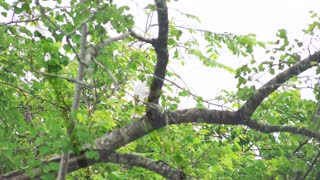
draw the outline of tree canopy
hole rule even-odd
[[[142,9],[147,18],[144,29],[136,25],[136,18],[130,12],[130,6],[121,6],[112,0],[78,1],[62,1],[16,0],[11,2],[0,1],[1,16],[0,33],[0,179],[75,179],[79,178],[102,179],[248,179],[320,179],[319,147],[320,104],[319,66],[320,58],[319,43],[320,16],[315,12],[310,12],[312,23],[302,29],[309,41],[288,38],[286,29],[280,29],[276,35],[277,41],[260,42],[254,34],[244,34],[222,33],[180,25],[170,18],[170,0],[156,0]],[[174,66],[168,68],[169,63],[178,62],[183,65],[192,58],[213,70],[221,69],[233,75],[238,82],[234,91],[222,90],[214,99],[206,99],[191,90],[176,71]],[[219,60],[225,50],[234,56],[244,58],[246,63],[234,68]],[[148,86],[147,97],[134,93],[135,86],[142,83]],[[192,22],[201,23],[199,18],[180,9],[180,13]],[[182,99],[192,99],[194,108],[181,108]],[[255,51],[264,52],[264,59],[256,58]],[[309,99],[300,94],[307,89],[311,92]],[[205,82],[224,77],[208,77],[199,81]],[[262,76],[268,76],[268,81],[261,81]]]

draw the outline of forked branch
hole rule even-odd
[[[286,70],[282,72],[265,84],[255,92],[255,94],[249,98],[241,108],[239,111],[241,115],[245,118],[249,119],[254,112],[264,99],[267,97],[285,82],[289,80],[291,78],[300,74],[306,70],[312,67],[317,65],[320,61],[320,51],[318,51],[303,60],[298,62],[291,67]]]

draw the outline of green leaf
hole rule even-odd
[[[185,97],[189,95],[189,92],[186,90],[182,90],[184,91],[180,91],[179,94],[178,92],[179,96]]]
[[[7,12],[1,12],[1,14],[3,17],[7,17]]]
[[[86,151],[86,153],[85,154],[88,159],[93,159],[98,160],[100,156],[99,153],[98,153],[95,151]]]

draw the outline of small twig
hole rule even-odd
[[[130,32],[127,32],[123,34],[115,37],[109,38],[104,40],[93,48],[93,52],[94,56],[95,56],[97,52],[106,46],[107,46],[112,43],[116,41],[121,40],[129,36],[130,34]]]
[[[13,14],[11,18],[11,21],[13,21],[15,14],[15,12],[13,12]]]
[[[59,26],[50,19],[50,17],[49,17],[45,14],[45,10],[44,10],[43,6],[40,5],[39,0],[36,0],[35,3],[40,9],[40,11],[41,15],[45,17],[55,28],[60,30]],[[65,34],[63,31],[62,32]]]
[[[70,36],[74,34],[78,30],[82,27],[82,25],[88,22],[101,10],[102,10],[107,6],[109,5],[107,3],[102,6],[97,8],[97,11],[92,11],[92,13],[83,21],[74,28],[70,33],[64,35],[69,36]]]
[[[19,90],[20,91],[25,92],[23,93],[28,93],[29,95],[29,92],[15,85],[2,81],[0,81],[0,83],[7,85]]]
[[[8,83],[9,82],[0,81],[0,83],[4,84],[17,89],[34,97],[35,98],[40,100],[46,102],[55,106],[57,106],[63,109],[68,109],[67,105],[66,107],[60,105],[56,103],[50,102],[52,101],[47,100],[35,95],[30,93],[30,92],[19,87],[15,85]]]
[[[237,36],[234,34],[227,33],[229,34],[225,33],[218,33],[211,31],[197,28],[187,27],[175,25],[174,27],[177,28],[183,29],[190,30],[190,29],[195,31],[207,33],[212,33],[214,34],[223,36],[230,35]]]
[[[74,34],[82,27],[82,25],[86,23],[92,19],[99,11],[104,9],[108,4],[105,4],[97,9],[97,11],[92,11],[92,12],[89,16],[88,18],[87,18],[79,24],[69,33],[67,33],[60,29],[58,25],[51,20],[50,17],[48,17],[45,13],[44,8],[40,5],[39,0],[36,0],[35,2],[38,7],[39,5],[41,15],[45,17],[50,23],[54,25],[55,28],[62,32],[65,36],[69,37]]]
[[[311,54],[310,49],[310,45],[311,47],[314,36],[311,36],[309,43],[307,47],[307,49],[310,57]]]
[[[168,68],[174,73],[175,73],[182,82],[184,85],[188,90],[189,91],[191,91],[189,87],[182,77],[179,75],[177,75],[179,74],[175,72],[173,68],[171,68],[168,64]]]
[[[66,36],[66,40],[68,44],[68,46],[69,44],[71,48],[77,59],[79,63],[82,63],[81,59],[75,48],[73,46],[70,40],[69,36]]]
[[[130,35],[136,38],[141,41],[148,43],[153,44],[155,43],[155,39],[150,39],[142,36],[138,34],[132,30],[129,30]]]
[[[312,117],[310,121],[311,122],[315,123],[315,128],[319,127],[318,126],[318,123],[316,123],[320,117],[320,99],[317,100],[317,105]],[[318,86],[320,84],[320,80],[318,78],[318,84],[317,82]],[[320,95],[320,93],[318,90],[318,95]],[[316,85],[315,87],[317,87]]]
[[[248,146],[250,147],[248,147],[244,150],[243,151],[244,153],[250,150],[254,145],[253,143]],[[255,142],[259,141],[261,139],[262,135],[258,136],[260,137],[255,138]]]
[[[7,23],[1,24],[0,25],[7,25],[14,24],[23,23],[32,22],[40,20],[40,17],[39,17],[35,19],[24,20],[18,21],[11,21]]]
[[[309,139],[306,139],[305,141],[301,143],[293,153],[294,154],[298,152],[304,145],[308,143]]]
[[[64,79],[70,82],[76,83],[81,85],[85,87],[86,88],[91,89],[91,86],[88,85],[76,79],[70,77],[66,77],[61,75],[49,73],[38,71],[40,70],[33,70],[35,69],[31,70],[37,73],[42,74],[42,75],[56,78]]]
[[[144,34],[146,34],[149,30],[152,22],[154,11],[152,11],[148,14],[147,19],[147,21],[146,21]]]
[[[318,150],[318,153],[312,162],[312,163],[309,167],[305,174],[304,175],[302,179],[306,179],[306,178],[311,171],[313,167],[317,162],[317,161],[320,156],[320,150]]]
[[[161,79],[159,80],[164,80],[172,84],[178,88],[182,90],[184,90],[186,89],[180,86],[174,82],[166,78],[162,79],[161,78],[154,75],[154,78]],[[226,106],[213,103],[207,100],[203,100],[201,101],[211,105],[224,108],[231,110],[232,110],[232,109]],[[200,97],[195,94],[191,92],[189,91],[191,90],[187,90],[188,94],[196,98]]]
[[[253,119],[247,120],[242,117],[237,117],[237,119],[241,119],[242,120],[238,123],[247,126],[252,129],[265,133],[282,132],[286,132],[294,134],[298,134],[303,135],[308,137],[312,137],[318,140],[320,140],[320,133],[316,132],[317,131],[312,131],[306,128],[300,128],[293,126],[284,126],[272,125],[261,123],[256,120],[251,120]]]
[[[109,70],[110,69],[108,69],[102,64],[93,57],[92,58],[93,62],[96,64],[108,74],[116,85],[116,87],[119,83],[117,79]]]

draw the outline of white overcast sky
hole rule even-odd
[[[307,27],[308,23],[312,22],[309,11],[320,12],[319,0],[228,0],[178,0],[180,1],[168,3],[170,17],[174,17],[176,25],[190,26],[204,29],[220,33],[227,32],[238,34],[244,34],[253,33],[257,35],[257,39],[263,41],[268,41],[275,40],[277,30],[282,29],[287,29],[289,38],[303,39],[304,37],[302,30]],[[184,67],[179,66],[178,63],[173,62],[170,66],[179,74],[195,94],[200,95],[208,99],[215,97],[220,90],[224,89],[231,90],[235,88],[236,82],[233,75],[227,73],[222,70],[203,67],[202,64],[194,60],[188,60]],[[136,15],[137,26],[143,30],[146,17],[143,13],[142,8],[152,1],[138,0],[130,0],[130,7],[134,7],[132,12]],[[244,62],[236,57],[228,55],[221,54],[220,62],[225,62],[229,65],[234,66]],[[201,24],[196,23],[181,16],[178,11],[195,15],[200,18]],[[191,101],[186,100],[181,107],[189,107],[194,105]],[[128,4],[127,0],[120,0],[121,4]],[[259,57],[264,57],[264,54],[260,54]],[[308,92],[303,95],[308,97]]]
[[[228,32],[238,34],[244,34],[253,33],[257,35],[258,40],[264,41],[273,40],[278,29],[287,29],[289,38],[304,39],[302,31],[311,21],[309,10],[320,12],[319,0],[181,0],[175,1],[171,0],[171,3],[168,3],[169,12],[169,16],[175,19],[176,25],[194,27],[208,30],[219,33]],[[204,67],[200,62],[193,59],[186,59],[186,66],[179,66],[179,62],[171,62],[170,67],[181,76],[193,93],[203,96],[206,99],[210,99],[216,96],[219,91],[223,89],[231,90],[235,90],[236,81],[233,75],[228,73],[223,70]],[[135,18],[137,28],[144,29],[147,17],[144,13],[143,8],[149,3],[153,3],[153,0],[114,0],[121,5],[127,5],[131,8],[131,12]],[[234,67],[244,63],[243,60],[236,57],[221,53],[221,58],[218,60]],[[201,19],[201,24],[195,22],[182,16],[179,12],[193,14]],[[181,107],[188,107],[193,106],[193,102],[186,100]],[[171,79],[176,81],[183,87],[183,83],[177,79]],[[258,54],[258,57],[264,58],[265,54]],[[306,99],[309,93],[304,93]]]

